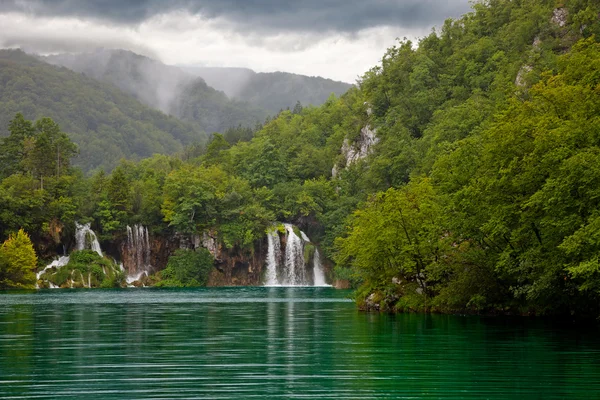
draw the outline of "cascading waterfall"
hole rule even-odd
[[[55,260],[53,261],[49,264],[41,271],[39,271],[36,275],[36,282],[40,280],[41,276],[47,271],[52,269],[53,268],[59,269],[60,268],[66,265],[67,265],[70,260],[70,256],[62,256]],[[59,287],[55,285],[50,282],[48,282],[49,287],[52,288],[57,288]],[[36,283],[36,288],[39,288],[38,284]]]
[[[307,284],[304,263],[304,241],[299,237],[295,233],[292,225],[288,224],[284,224],[287,234],[287,240],[285,252],[285,269],[286,273],[282,284],[292,286],[303,285]]]
[[[76,222],[76,231],[75,235],[76,243],[76,250],[83,250],[89,248],[97,253],[102,257],[103,255],[96,235],[90,227],[90,223],[82,225]]]
[[[282,255],[281,237],[277,229],[270,231],[267,236],[268,242],[268,249],[266,263],[265,286],[308,286],[312,285],[317,286],[326,286],[325,278],[322,265],[320,259],[320,255],[315,245],[311,264],[305,257],[305,250],[307,250],[307,244],[312,245],[307,235],[301,231],[296,232],[293,225],[289,224],[283,224],[285,231],[285,248]]]
[[[128,273],[127,282],[130,283],[140,279],[143,275],[147,276],[151,266],[151,250],[148,230],[146,226],[136,224],[133,227],[127,226],[127,250],[130,262],[128,264]]]
[[[75,238],[76,242],[75,249],[78,250],[90,249],[98,254],[102,257],[103,256],[98,239],[91,227],[90,223],[84,224],[83,225],[76,222],[76,227]],[[37,281],[48,271],[54,269],[59,269],[69,263],[70,259],[67,255],[63,255],[49,264],[41,271],[36,274]],[[91,275],[89,275],[87,285],[91,288]],[[50,288],[58,288],[50,282],[46,282]],[[66,254],[66,250],[63,246],[63,252]],[[82,275],[82,281],[85,285],[85,281]],[[72,280],[71,285],[72,287]]]

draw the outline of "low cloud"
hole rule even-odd
[[[259,72],[284,71],[308,75],[316,75],[352,83],[361,75],[379,62],[386,49],[395,44],[395,39],[406,37],[413,40],[428,34],[434,25],[440,25],[448,17],[456,17],[468,10],[468,0],[407,0],[403,1],[309,0],[284,2],[273,0],[250,1],[242,0],[176,0],[172,1],[152,0],[109,0],[89,2],[70,0],[0,0],[0,47],[22,47],[27,51],[45,54],[63,52],[87,52],[100,47],[125,49],[171,64],[197,64],[207,66],[247,67]]]

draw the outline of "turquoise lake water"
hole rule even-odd
[[[273,398],[294,399],[450,398],[600,398],[600,336],[597,328],[584,328],[532,319],[410,314],[395,315],[360,313],[348,298],[350,292],[324,288],[205,288],[184,290],[154,289],[102,290],[44,290],[33,293],[0,293],[0,399],[232,399]]]

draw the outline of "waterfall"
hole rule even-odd
[[[57,259],[53,261],[49,264],[42,270],[37,273],[36,276],[36,282],[39,281],[42,275],[47,271],[53,268],[59,269],[60,268],[66,265],[67,265],[70,260],[70,256],[62,256]],[[55,285],[50,282],[48,282],[49,287],[52,288],[57,288],[59,287]],[[36,283],[36,288],[39,288],[39,285]]]
[[[314,286],[327,286],[323,269],[321,262],[319,250],[315,248],[315,252],[313,262]]]
[[[128,271],[130,276],[141,276],[144,272],[147,276],[147,272],[151,266],[151,253],[148,229],[142,225],[135,224],[133,227],[127,226],[127,251],[129,256]]]
[[[102,257],[103,255],[96,235],[90,227],[90,223],[82,225],[76,222],[76,231],[75,235],[76,241],[76,250],[83,250],[89,248],[97,253]]]
[[[287,234],[287,240],[285,254],[285,269],[286,273],[284,277],[283,284],[289,286],[293,286],[306,284],[304,262],[304,253],[303,248],[304,242],[301,238],[297,236],[291,224],[284,224]]]
[[[267,234],[268,241],[267,266],[265,285],[269,286],[278,285],[277,272],[277,268],[281,255],[280,239],[278,231],[274,229]]]
[[[275,227],[267,234],[268,246],[266,261],[265,286],[275,286],[279,285],[286,286],[326,286],[325,278],[318,250],[314,247],[315,250],[313,256],[312,263],[305,259],[305,250],[307,250],[307,244],[312,247],[313,245],[307,235],[301,231],[295,231],[293,225],[289,224],[283,224],[286,232],[285,241],[285,247],[283,255],[280,235]]]

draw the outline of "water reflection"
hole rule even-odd
[[[55,290],[30,294],[0,294],[0,398],[71,398],[102,399],[133,398],[297,398],[342,398],[346,399],[419,397],[490,398],[581,398],[600,393],[600,342],[597,330],[583,331],[535,320],[465,317],[434,315],[392,315],[359,313],[345,297],[348,293],[325,288],[273,288],[182,290]]]

